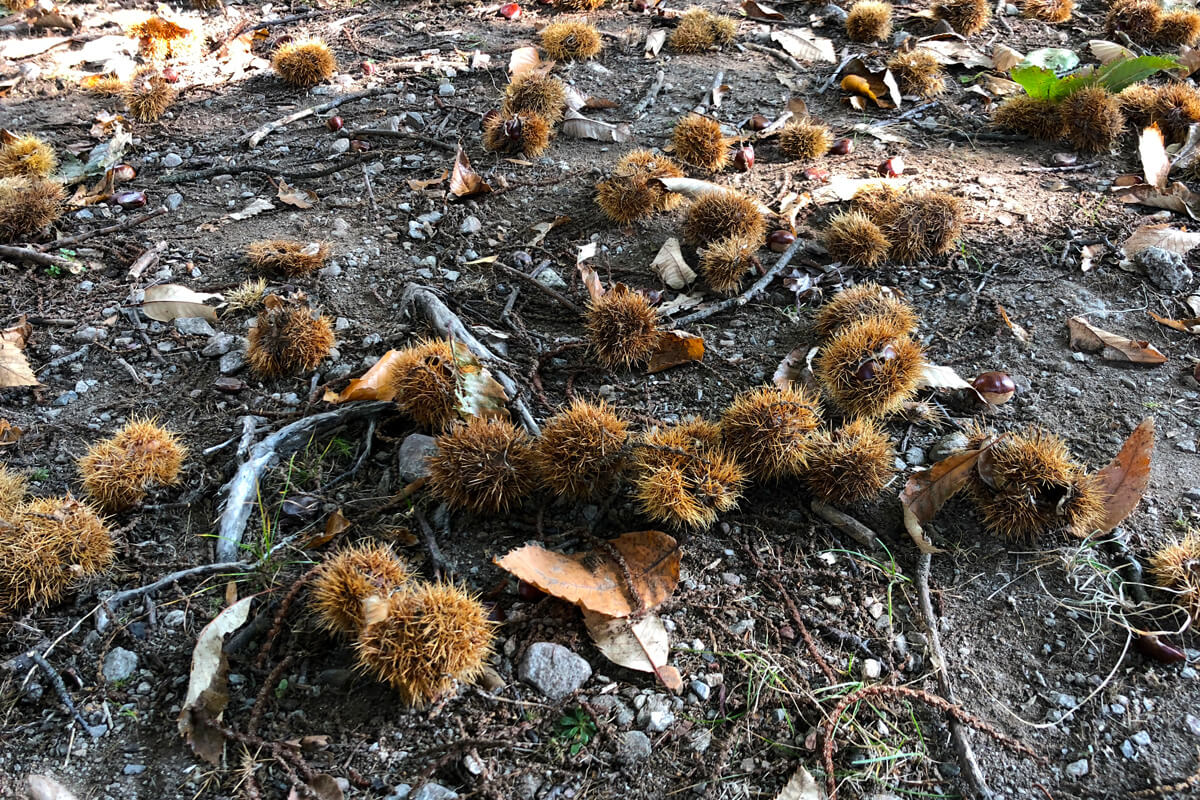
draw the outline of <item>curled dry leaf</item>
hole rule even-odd
[[[526,545],[494,560],[498,566],[542,591],[588,610],[611,617],[626,617],[638,609],[638,602],[629,595],[631,590],[637,594],[645,608],[651,609],[670,597],[679,579],[680,551],[675,538],[661,531],[630,532],[606,543],[608,547],[569,555],[560,554],[537,545]],[[610,546],[620,554],[629,570],[633,586],[628,586],[621,567],[606,553]]]
[[[1111,462],[1097,473],[1102,482],[1105,495],[1105,517],[1099,528],[1101,534],[1109,533],[1134,511],[1144,494],[1149,482],[1152,455],[1155,437],[1155,426],[1153,418],[1147,418],[1140,423],[1125,441],[1121,449]]]
[[[1093,268],[1095,260],[1103,256],[1107,250],[1106,246],[1101,243],[1082,246],[1080,252],[1080,268],[1081,272],[1088,272]]]
[[[318,196],[314,191],[291,186],[281,178],[279,184],[277,198],[284,203],[302,209],[309,209],[317,202]]]
[[[29,796],[30,800],[76,800],[76,796],[58,781],[48,776],[31,774],[27,779]]]
[[[926,553],[943,552],[934,546],[924,531],[923,526],[931,521],[945,503],[960,489],[964,486],[981,455],[987,447],[956,453],[934,464],[928,469],[913,474],[906,483],[899,497],[902,507],[905,528],[921,552]]]
[[[693,200],[713,191],[729,191],[728,187],[708,181],[685,177],[678,178],[662,178],[654,179],[659,181],[667,191],[681,194]],[[775,216],[774,212],[767,206],[758,201],[759,212],[767,216]]]
[[[997,304],[996,308],[998,313],[1002,320],[1018,341],[1026,344],[1029,340],[1029,333],[1025,328],[1013,321],[1003,307]]]
[[[658,55],[665,42],[667,33],[666,29],[661,28],[650,31],[647,35],[644,48],[646,58],[651,59]]]
[[[771,32],[769,40],[780,45],[784,51],[800,62],[816,62],[837,63],[834,44],[832,40],[818,36],[810,28],[777,29]]]
[[[921,49],[930,51],[940,64],[947,66],[961,66],[971,68],[998,69],[994,64],[993,59],[981,52],[959,37],[947,37],[941,35],[921,39],[918,44]]]
[[[749,19],[754,19],[772,21],[782,21],[785,19],[784,15],[772,7],[763,3],[756,2],[756,0],[744,0],[741,4],[741,9]]]
[[[319,800],[344,800],[344,795],[336,779],[327,773],[318,773],[306,779],[305,783],[311,796]],[[296,791],[294,786],[292,792]]]
[[[389,386],[391,372],[401,353],[397,350],[389,350],[366,371],[361,377],[353,379],[341,393],[325,390],[323,402],[338,404],[352,401],[367,400],[389,401],[395,398],[395,390]]]
[[[457,373],[456,392],[457,409],[461,417],[468,419],[472,417],[487,418],[510,419],[506,405],[508,398],[503,388],[469,348],[460,342],[451,341]]]
[[[211,299],[223,300],[222,295],[196,292],[185,286],[174,284],[158,284],[145,289],[142,310],[147,317],[160,322],[168,322],[180,318],[202,318],[212,323],[217,322],[216,309],[204,302]]]
[[[0,447],[11,445],[19,441],[23,431],[18,427],[13,425],[6,419],[0,419]]]
[[[676,670],[665,671],[669,658],[669,635],[661,618],[652,613],[635,622],[628,618],[607,616],[583,609],[583,618],[590,637],[602,654],[613,663],[632,670],[655,673],[667,687],[675,691],[683,687]]]
[[[802,766],[798,766],[791,778],[774,800],[824,800],[824,795],[820,786],[808,770]]]
[[[577,255],[577,269],[590,298],[595,301],[602,297],[605,291],[595,268],[585,262],[596,256],[597,242],[590,242],[579,247]]]
[[[457,197],[469,197],[489,193],[493,190],[472,168],[468,157],[460,145],[457,152],[450,179],[450,190]]]
[[[1183,230],[1164,224],[1144,225],[1133,232],[1122,244],[1122,253],[1128,258],[1149,247],[1156,247],[1185,256],[1200,243],[1200,232]]]
[[[1175,319],[1163,317],[1153,312],[1148,312],[1150,317],[1160,324],[1178,331],[1194,335],[1200,335],[1200,317],[1196,317],[1180,319]]]
[[[573,110],[569,110],[561,123],[560,130],[564,135],[573,138],[589,139],[598,141],[620,143],[631,141],[633,137],[630,127],[627,123],[623,123],[615,125],[588,118]]]
[[[508,68],[510,78],[515,78],[531,70],[538,68],[541,64],[539,53],[536,47],[527,46],[518,48],[511,53]]]
[[[187,694],[178,721],[178,731],[189,743],[197,755],[212,764],[219,764],[225,738],[209,724],[218,720],[229,701],[227,678],[228,667],[223,647],[224,637],[241,627],[247,618],[254,597],[247,597],[224,609],[200,632],[193,652]]]
[[[666,240],[653,261],[651,266],[668,286],[679,291],[696,279],[696,274],[685,261],[680,248],[679,240],[673,237]]]
[[[0,388],[25,387],[33,387],[41,385],[34,374],[24,353],[27,338],[32,332],[32,326],[23,316],[17,324],[0,332]]]
[[[344,516],[342,511],[339,507],[327,517],[323,532],[312,537],[303,545],[302,549],[314,549],[322,547],[327,544],[340,534],[352,526],[351,522]]]
[[[415,179],[408,180],[407,183],[412,191],[425,191],[444,182],[451,172],[444,170],[439,177],[425,180]]]
[[[1144,129],[1139,139],[1139,152],[1143,170],[1144,179],[1146,183],[1160,190],[1166,189],[1168,176],[1170,169],[1170,160],[1166,153],[1163,135],[1157,126],[1151,126]]]
[[[1133,59],[1136,54],[1124,46],[1105,40],[1089,40],[1088,45],[1093,55],[1102,65],[1117,61]]]
[[[971,385],[958,375],[952,367],[935,365],[927,362],[923,364],[917,388],[950,389],[954,390],[963,389],[972,389]]]
[[[1098,352],[1105,360],[1155,365],[1165,363],[1168,358],[1147,341],[1133,340],[1092,326],[1084,317],[1072,317],[1067,322],[1070,335],[1070,347],[1074,350],[1086,352]]]
[[[991,57],[994,69],[999,72],[1007,72],[1017,65],[1024,61],[1025,55],[1006,44],[997,44],[994,48]]]
[[[538,223],[530,227],[530,230],[534,232],[534,236],[530,241],[526,243],[525,247],[534,247],[540,245],[551,230],[572,220],[569,216],[559,216],[551,221]]]
[[[274,208],[272,203],[264,198],[256,198],[239,211],[233,212],[227,215],[228,219],[239,221],[247,219]]]
[[[799,380],[807,364],[811,364],[812,359],[819,348],[812,348],[806,352],[804,347],[800,346],[789,352],[780,363],[773,375],[772,381],[775,386],[781,389],[788,389],[794,387]]]
[[[651,356],[647,368],[647,373],[652,374],[663,371],[674,366],[702,360],[705,350],[704,339],[700,336],[677,329],[659,332],[655,350]]]
[[[704,295],[701,293],[690,294],[686,293],[680,293],[674,298],[667,302],[662,304],[658,309],[659,315],[665,317],[672,315],[681,311],[688,310],[700,305],[704,299]]]
[[[899,108],[902,102],[901,93],[897,83],[890,70],[872,71],[861,58],[856,58],[848,62],[842,71],[841,89],[870,98],[879,108]],[[864,109],[866,104],[856,105],[852,102],[858,110]]]

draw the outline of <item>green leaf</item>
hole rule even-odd
[[[1097,83],[1113,93],[1117,93],[1131,85],[1147,78],[1161,70],[1165,71],[1178,68],[1180,64],[1175,57],[1146,55],[1130,59],[1114,61],[1098,69],[1095,74]]]
[[[1041,48],[1027,54],[1022,63],[1047,68],[1061,75],[1078,66],[1079,62],[1079,57],[1074,51],[1063,48]]]
[[[1040,66],[1022,64],[1013,68],[1011,72],[1011,79],[1022,86],[1028,96],[1037,99],[1051,99],[1054,88],[1062,81],[1053,71]]]

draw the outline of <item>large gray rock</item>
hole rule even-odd
[[[644,733],[636,730],[623,732],[618,738],[616,750],[617,760],[623,764],[631,765],[649,758],[651,754],[651,743],[649,737]]]
[[[1187,267],[1185,258],[1180,254],[1157,247],[1149,247],[1137,253],[1133,260],[1145,270],[1148,280],[1159,289],[1173,292],[1183,290],[1193,282],[1193,272]]]
[[[544,695],[552,700],[560,700],[568,696],[581,687],[591,676],[592,670],[588,662],[564,646],[547,642],[537,642],[528,648],[518,668],[518,677],[536,688]]]
[[[430,473],[427,458],[437,452],[437,446],[434,438],[424,434],[414,433],[406,437],[401,444],[398,456],[398,467],[401,478],[406,482],[411,482],[423,477],[427,477]]]
[[[136,671],[138,664],[138,655],[133,652],[120,647],[116,647],[109,651],[104,661],[102,672],[106,681],[113,683],[128,680]]]

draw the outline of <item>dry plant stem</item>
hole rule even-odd
[[[192,182],[220,175],[234,175],[253,173],[293,180],[308,180],[327,176],[370,160],[375,160],[390,154],[387,150],[374,150],[353,155],[330,166],[315,170],[301,171],[256,165],[226,165],[194,171],[177,173],[160,177],[157,182],[161,184],[175,184]]]
[[[647,92],[640,101],[636,104],[632,110],[632,117],[636,119],[640,118],[655,101],[658,95],[661,91],[665,83],[665,71],[659,70],[656,75]]]
[[[73,245],[99,235],[104,235],[135,227],[164,214],[168,213],[169,209],[165,205],[154,210],[138,216],[126,219],[119,223],[112,225],[87,231],[73,236],[42,244],[37,247],[43,251],[61,248]]]
[[[102,633],[106,630],[110,622],[110,618],[123,604],[135,599],[150,595],[167,586],[187,578],[211,574],[227,570],[247,570],[253,568],[253,564],[241,561],[227,560],[222,562],[200,565],[171,573],[149,584],[137,588],[114,593],[100,602],[96,609],[96,630]]]
[[[768,579],[782,598],[805,643],[810,655],[826,677],[831,686],[838,684],[838,679],[830,666],[824,658],[818,648],[791,597],[778,579],[772,575],[768,575]]]
[[[501,360],[472,334],[468,330],[459,317],[452,312],[430,288],[411,283],[406,285],[401,298],[401,307],[411,305],[420,310],[427,321],[442,336],[461,342],[479,358],[495,363]],[[520,396],[520,390],[512,379],[498,368],[493,366],[492,373],[510,397],[510,401],[528,432],[534,436],[540,436],[540,429]]]
[[[353,138],[376,137],[418,141],[449,152],[457,152],[457,146],[420,133],[401,131],[394,131],[386,129],[359,129],[349,135]]]
[[[710,103],[714,108],[719,106],[719,102],[715,99],[724,81],[724,70],[718,70],[713,79],[708,89],[698,105],[693,109],[694,113],[701,114],[706,114]]]
[[[280,604],[275,616],[269,633],[266,637],[255,661],[255,668],[260,669],[264,666],[276,639],[281,631],[288,612],[302,588],[307,584],[316,573],[320,564],[309,569],[294,582]],[[254,730],[254,726],[250,726],[250,730]]]
[[[0,245],[0,258],[21,262],[30,263],[46,266],[54,266],[66,268],[71,268],[79,265],[79,262],[65,258],[48,254],[27,248],[7,245]]]
[[[35,650],[30,650],[25,654],[44,674],[54,688],[60,700],[83,730],[94,737],[98,735],[77,710],[61,677],[51,664],[40,654]]]
[[[799,73],[803,74],[809,71],[800,62],[788,54],[760,44],[749,42],[742,42],[741,46],[773,57],[790,66]]]
[[[256,501],[261,475],[271,463],[305,445],[314,436],[324,434],[351,422],[374,417],[394,407],[390,402],[349,403],[335,410],[303,418],[282,428],[252,448],[245,462],[240,465],[233,478],[217,492],[226,499],[218,523],[215,556],[217,561],[234,561],[239,552],[245,528]]]
[[[780,257],[778,261],[758,280],[742,294],[715,304],[679,319],[673,321],[673,326],[681,328],[710,317],[725,310],[742,307],[763,291],[788,264],[803,244],[802,240],[796,239]]]
[[[252,149],[273,132],[291,123],[313,115],[323,113],[338,107],[345,103],[360,99],[396,92],[395,86],[388,86],[369,89],[341,97],[328,102],[296,111],[291,114],[264,124],[258,128],[242,137],[238,144],[247,149]]]
[[[917,581],[922,618],[928,637],[934,669],[941,694],[950,704],[957,702],[948,674],[945,655],[941,645],[936,616],[932,606],[929,583],[932,558],[932,553],[921,553],[917,572]],[[975,795],[986,799],[992,796],[967,735],[966,727],[957,717],[951,716],[949,722],[952,740],[964,778]]]
[[[272,689],[277,686],[285,670],[291,666],[295,659],[294,654],[289,654],[280,661],[271,671],[263,683],[257,696],[246,726],[247,731],[252,735],[256,732],[269,695]]]
[[[429,522],[419,507],[414,507],[413,513],[423,531],[424,541],[435,569],[440,575],[445,576],[453,575],[454,571],[452,567],[441,552],[436,540],[436,536]]]
[[[536,278],[517,269],[509,266],[497,260],[492,265],[506,274],[519,278],[553,299],[577,315],[582,315],[583,311],[580,307],[556,290],[540,282]]]
[[[833,525],[856,541],[861,546],[874,550],[880,549],[878,538],[874,532],[856,519],[825,503],[814,499],[811,504],[811,509],[817,516]]]
[[[1087,170],[1094,168],[1100,165],[1100,161],[1067,166],[1038,167],[1022,170],[1022,174],[1043,173],[1056,173],[1071,172]]]

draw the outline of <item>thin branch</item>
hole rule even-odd
[[[236,175],[248,173],[254,173],[295,180],[313,179],[330,175],[361,163],[379,158],[389,153],[386,151],[365,151],[336,162],[330,166],[315,170],[298,171],[292,168],[285,168],[256,165],[227,165],[186,172],[180,172],[160,177],[157,182],[161,184],[177,184],[201,180],[221,175]]]
[[[46,266],[53,266],[71,268],[78,266],[79,262],[69,259],[22,247],[4,245],[0,245],[0,258]]]
[[[60,700],[83,730],[96,738],[108,729],[104,726],[90,726],[77,710],[61,677],[55,668],[40,654],[35,650],[30,650],[24,655],[41,669],[53,687]]]
[[[575,314],[580,315],[584,313],[580,307],[556,290],[544,284],[532,276],[496,260],[492,266],[511,276],[519,278],[553,299]]]
[[[457,146],[423,134],[412,132],[384,129],[368,129],[355,130],[350,136],[354,138],[377,137],[418,141],[449,152],[457,152]]]
[[[40,245],[39,248],[45,251],[70,246],[99,235],[109,234],[137,226],[164,214],[168,213],[168,207],[162,206],[154,210],[138,216],[126,219],[119,223],[101,228],[91,230],[69,237]]]
[[[631,113],[634,119],[638,119],[645,113],[649,106],[653,104],[661,91],[665,83],[665,71],[659,70],[656,75],[647,92],[643,97],[633,108]]]
[[[98,632],[104,632],[109,624],[111,615],[115,614],[118,608],[129,601],[151,594],[165,587],[184,579],[198,576],[207,575],[228,570],[239,570],[243,571],[253,568],[252,564],[240,561],[225,561],[225,562],[200,565],[171,573],[147,585],[115,593],[102,600],[96,608],[96,627]]]
[[[876,551],[880,546],[877,535],[872,530],[856,519],[818,500],[812,500],[811,509],[816,515],[833,525],[863,546]]]
[[[360,99],[387,94],[394,94],[397,89],[393,86],[373,88],[350,94],[319,105],[309,107],[264,124],[242,137],[239,143],[243,148],[252,149],[273,132],[293,122],[334,109],[345,103]]]
[[[742,294],[719,302],[672,322],[673,325],[680,328],[708,318],[716,314],[731,308],[739,308],[745,305],[769,286],[769,285],[788,264],[803,244],[798,237],[780,257],[778,261],[757,281]]]

